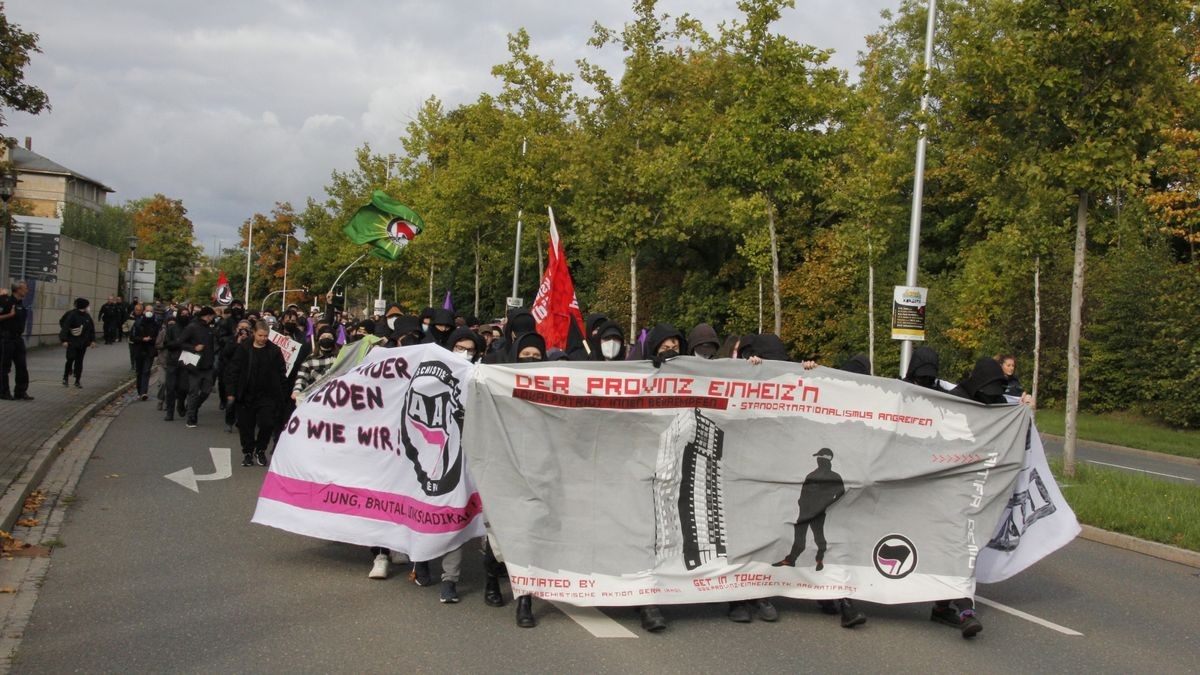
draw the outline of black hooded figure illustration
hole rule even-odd
[[[403,403],[403,415],[399,432],[408,458],[412,462],[420,487],[425,494],[435,496],[449,493],[457,487],[462,475],[461,435],[464,417],[461,402],[459,381],[441,361],[425,361],[415,369]]]
[[[828,544],[823,532],[827,509],[843,496],[846,491],[841,476],[832,470],[833,451],[828,448],[823,448],[813,455],[817,460],[818,468],[806,476],[801,489],[801,495],[798,501],[799,512],[794,529],[794,541],[791,549],[787,556],[772,565],[793,567],[800,554],[805,550],[807,530],[811,528],[817,548],[816,557],[816,571],[823,570],[823,558]]]

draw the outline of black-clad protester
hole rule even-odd
[[[25,331],[28,312],[23,302],[28,290],[26,283],[22,281],[12,284],[10,294],[0,295],[0,400],[35,400],[28,393],[29,378],[26,360],[26,348],[23,336]],[[10,391],[8,374],[10,370],[15,371],[13,387]]]
[[[228,385],[232,380],[231,366],[239,346],[243,343],[253,339],[253,324],[248,320],[242,319],[237,324],[232,335],[225,339],[221,347],[218,362],[219,380],[223,383],[224,391],[219,391],[223,404],[225,429],[226,433],[232,433],[233,429],[237,422],[237,413],[238,401],[229,399]]]
[[[428,329],[425,334],[425,342],[439,345],[448,348],[448,340],[451,333],[455,328],[455,317],[453,311],[446,309],[434,309]]]
[[[135,320],[130,332],[130,341],[134,348],[137,392],[142,401],[148,400],[149,379],[157,352],[155,342],[160,331],[160,326],[152,306],[144,305],[142,315]]]
[[[387,346],[391,347],[400,346],[409,346],[419,344],[426,338],[419,319],[413,316],[397,316],[392,323],[392,329],[386,337],[388,338]]]
[[[516,336],[522,334],[536,332],[536,322],[530,310],[523,308],[514,308],[508,312],[506,321],[503,330],[503,337],[495,340],[482,362],[486,364],[500,364],[512,362],[511,347]]]
[[[316,347],[309,356],[301,365],[297,372],[296,380],[289,394],[293,401],[298,401],[305,390],[324,374],[334,364],[340,351],[332,328],[328,326],[322,326],[316,336]]]
[[[117,302],[113,296],[109,296],[108,300],[100,309],[97,316],[102,325],[104,343],[108,345],[112,344],[117,340],[119,331],[120,324],[123,319],[123,304]]]
[[[938,375],[939,371],[939,357],[936,351],[928,346],[921,346],[914,350],[910,358],[908,370],[905,376],[904,381],[926,388],[940,390]]]
[[[601,361],[623,361],[626,357],[626,347],[623,329],[617,321],[605,320],[596,326],[592,338],[594,346],[590,356],[590,360]]]
[[[270,443],[285,396],[285,362],[281,350],[269,340],[269,328],[261,322],[255,325],[252,339],[244,341],[236,349],[228,372],[230,376],[228,401],[236,404],[238,429],[244,458],[241,466],[267,466],[266,450]]]
[[[721,345],[719,338],[714,328],[710,324],[702,323],[694,327],[689,333],[687,341],[689,348],[689,354],[707,359],[716,358]]]
[[[187,372],[179,361],[182,350],[181,338],[191,320],[189,311],[185,308],[179,308],[173,320],[168,321],[164,342],[165,347],[164,366],[164,402],[165,412],[164,421],[173,421],[176,414],[182,417],[186,412],[186,399],[189,386]]]
[[[190,321],[178,340],[182,350],[180,358],[188,380],[188,393],[186,401],[186,424],[188,428],[198,427],[198,411],[211,392],[214,382],[214,368],[216,357],[216,340],[211,325],[216,313],[211,307],[205,306],[199,310],[194,320]],[[183,363],[186,358],[195,363]]]
[[[73,374],[75,387],[82,388],[81,379],[85,354],[88,348],[95,345],[95,327],[94,322],[88,312],[89,302],[86,298],[77,298],[74,302],[74,308],[63,315],[59,322],[60,328],[59,339],[66,351],[66,359],[62,381],[64,387],[68,386],[68,377]]]
[[[978,359],[970,375],[958,384],[950,393],[985,404],[1002,404],[1008,402],[1004,395],[1007,385],[1007,379],[1000,364],[993,358],[986,357]]]

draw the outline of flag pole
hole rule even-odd
[[[329,293],[332,294],[338,283],[349,269],[366,257],[367,253],[364,253],[356,259],[345,268],[342,271],[335,280],[329,289]]]
[[[910,287],[916,286],[924,182],[924,169],[927,140],[926,125],[923,120],[919,126],[919,134],[916,157],[910,228],[910,235],[905,284]],[[924,71],[923,90],[920,106],[922,117],[928,108],[929,88],[936,14],[936,0],[929,0],[927,12],[927,31],[924,55]],[[912,340],[903,340],[901,344],[900,365],[900,378],[906,376],[913,349]]]
[[[521,240],[522,230],[523,204],[518,203],[518,210],[513,277],[511,297],[516,299],[518,291]],[[525,158],[527,147],[527,139],[523,137],[522,141],[521,156]],[[521,184],[518,188],[518,200],[520,201]]]
[[[246,253],[247,257],[246,266],[246,273],[244,282],[244,306],[249,307],[250,271],[251,265],[252,251],[253,219],[247,220],[248,228],[248,237]]]

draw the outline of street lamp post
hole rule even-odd
[[[290,251],[289,246],[292,235],[288,233],[285,233],[285,247],[284,266],[283,289],[283,297],[281,309],[281,313],[286,311],[287,307],[288,277],[288,260]]]
[[[0,173],[0,199],[3,203],[2,224],[0,228],[0,284],[8,285],[9,281],[9,241],[8,234],[10,227],[8,204],[14,193],[18,178],[14,173],[5,171]]]
[[[139,242],[137,236],[128,236],[126,242],[130,251],[129,263],[128,288],[127,302],[132,304],[133,300],[133,296],[135,288],[134,279],[136,272],[136,265],[135,252]]]

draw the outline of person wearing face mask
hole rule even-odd
[[[514,308],[508,312],[507,319],[504,325],[501,338],[494,340],[491,348],[484,358],[482,363],[489,364],[501,364],[513,362],[512,348],[516,336],[527,333],[536,332],[536,322],[531,312],[525,308]]]
[[[155,343],[160,327],[152,306],[146,305],[143,309],[143,314],[135,321],[130,333],[130,341],[135,351],[135,359],[137,378],[137,393],[142,401],[148,400],[148,392],[150,375],[157,352]]]
[[[624,333],[622,328],[617,321],[605,320],[597,325],[593,338],[595,346],[590,356],[590,360],[599,361],[621,361],[626,359],[626,349]]]
[[[95,325],[87,310],[90,303],[86,298],[77,298],[74,302],[74,309],[68,311],[60,319],[60,328],[59,339],[66,351],[66,361],[62,381],[64,387],[68,386],[68,378],[73,372],[75,388],[82,388],[81,379],[84,356],[88,347],[95,345]],[[131,341],[131,352],[134,345]]]
[[[446,347],[450,334],[455,328],[455,319],[454,314],[451,310],[445,309],[437,309],[433,312],[424,342]]]
[[[399,316],[395,318],[394,325],[388,337],[387,346],[409,346],[422,343],[425,337],[418,318],[413,316]]]
[[[482,358],[485,348],[484,338],[468,327],[461,327],[452,331],[447,341],[448,348],[455,353],[475,363]]]
[[[713,359],[717,357],[717,353],[722,345],[714,328],[710,324],[702,323],[695,326],[689,333],[687,340],[689,347],[689,354],[706,359]]]
[[[216,312],[210,307],[205,306],[198,311],[194,320],[190,321],[180,337],[180,344],[183,352],[194,354],[198,357],[197,363],[185,368],[188,382],[188,393],[186,401],[186,427],[195,429],[198,425],[198,411],[210,394],[213,386],[215,355],[215,337],[211,328]]]
[[[281,350],[269,340],[269,328],[261,322],[254,327],[253,336],[238,345],[228,372],[230,376],[228,401],[237,407],[237,424],[244,458],[241,466],[267,466],[266,450],[270,443],[278,415],[277,410],[285,397],[285,363]]]
[[[226,433],[232,433],[237,419],[237,401],[229,402],[229,396],[228,383],[232,381],[231,367],[238,348],[241,344],[252,338],[253,332],[252,328],[253,323],[244,319],[237,323],[232,334],[220,349],[220,380],[226,384],[226,390],[220,394],[223,404],[225,428]]]
[[[1004,395],[1007,385],[1007,379],[1000,364],[994,359],[987,356],[978,360],[969,376],[958,384],[950,393],[965,398],[986,404],[1003,404],[1008,402]]]
[[[332,329],[324,326],[317,338],[317,347],[299,368],[291,393],[292,400],[297,401],[301,398],[305,390],[331,367],[336,360],[340,350]]]
[[[174,322],[169,326],[164,341],[166,348],[166,355],[164,359],[165,380],[164,389],[164,405],[166,412],[164,421],[173,421],[176,414],[183,416],[185,412],[185,403],[187,388],[187,376],[179,362],[179,358],[182,351],[182,344],[181,340],[183,333],[190,321],[190,314],[184,307],[177,312]]]
[[[418,316],[422,332],[426,334],[428,333],[431,327],[432,320],[435,310],[433,307],[424,307]]]

